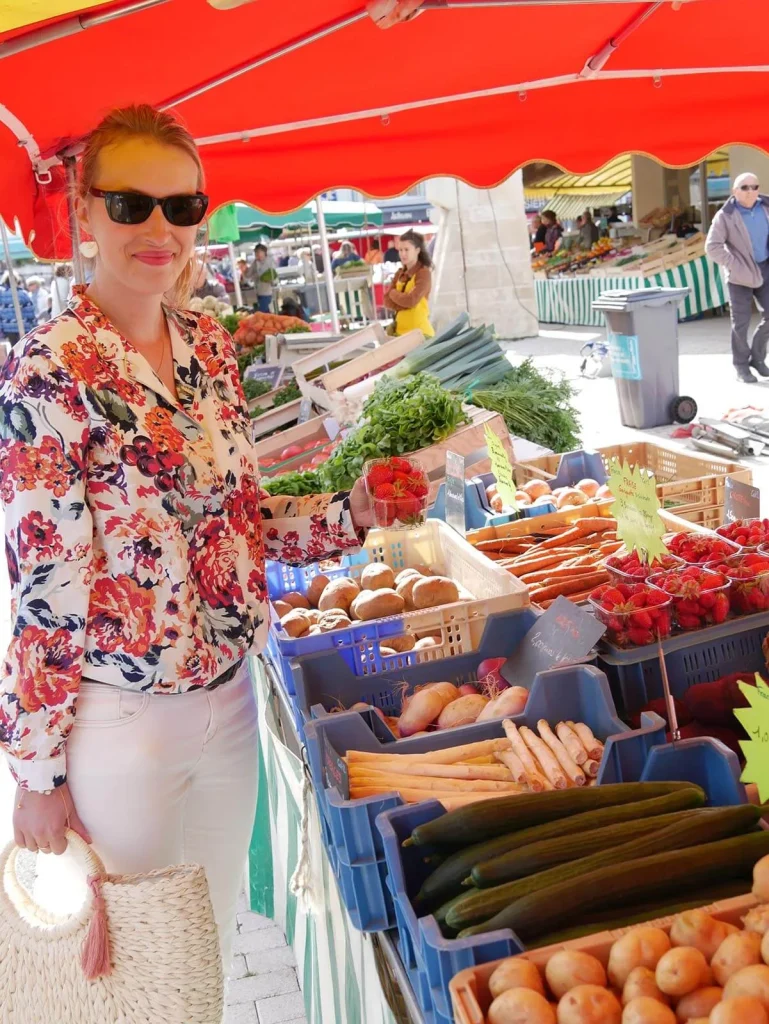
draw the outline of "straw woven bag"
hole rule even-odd
[[[223,1012],[223,981],[218,937],[204,870],[197,865],[182,865],[135,875],[109,875],[95,852],[74,832],[67,831],[70,848],[87,875],[90,894],[83,907],[71,917],[55,917],[36,904],[18,880],[16,872],[18,849],[11,843],[0,856],[0,1019],[3,1024],[220,1024]]]

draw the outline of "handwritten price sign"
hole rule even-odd
[[[497,481],[497,492],[502,499],[503,503],[517,511],[518,507],[515,497],[516,488],[514,483],[512,467],[507,451],[499,438],[487,424],[485,428],[485,439],[491,465],[491,470]]]
[[[729,523],[742,519],[758,518],[760,514],[760,494],[759,489],[727,475],[725,479],[725,522]]]
[[[573,604],[565,597],[559,596],[547,611],[540,616],[508,660],[501,668],[501,675],[511,684],[529,687],[538,672],[583,660],[591,651],[597,641],[606,629],[592,614]]]
[[[668,553],[662,539],[667,529],[659,515],[660,505],[656,490],[656,484],[654,476],[637,466],[630,467],[625,463],[620,464],[619,459],[612,459],[607,483],[615,499],[610,511],[618,523],[617,534],[619,539],[623,540],[629,549],[637,551],[642,558],[649,562]]]
[[[741,781],[754,783],[758,785],[759,796],[762,803],[769,800],[769,687],[757,673],[755,677],[756,683],[755,687],[743,682],[738,683],[739,689],[749,704],[748,708],[737,709],[733,712],[748,734],[749,740],[740,740],[740,746],[746,759],[746,764],[741,777]]]

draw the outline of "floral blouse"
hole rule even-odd
[[[49,790],[66,780],[65,745],[74,720],[80,676],[124,688],[171,694],[209,685],[263,642],[269,621],[264,556],[297,564],[359,545],[346,493],[319,497],[306,507],[298,499],[270,498],[260,490],[249,417],[230,336],[217,322],[199,313],[168,311],[178,401],[139,353],[80,289],[68,310],[21,340],[0,373],[0,494],[6,510],[6,553],[12,590],[13,636],[4,662],[0,701],[0,740],[19,785],[37,791]]]

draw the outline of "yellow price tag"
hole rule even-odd
[[[747,732],[749,739],[738,741],[746,760],[746,764],[741,776],[741,781],[754,783],[758,785],[759,797],[762,802],[769,800],[769,688],[758,673],[755,677],[756,685],[752,686],[748,683],[738,682],[739,689],[749,704],[748,708],[735,709],[734,714]]]
[[[656,484],[654,476],[636,465],[631,468],[625,463],[620,464],[619,459],[611,459],[607,483],[615,499],[611,507],[611,513],[617,520],[617,535],[630,550],[635,550],[648,562],[668,553],[662,538],[667,530],[659,514],[660,504],[656,491]]]
[[[496,479],[497,492],[506,506],[510,506],[517,511],[518,507],[515,497],[516,488],[514,482],[512,466],[507,452],[499,437],[485,424],[485,438],[491,465],[491,470]]]

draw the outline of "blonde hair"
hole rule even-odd
[[[148,138],[165,145],[181,149],[194,161],[198,172],[198,190],[203,190],[205,179],[204,172],[197,145],[188,130],[170,114],[156,109],[147,104],[138,104],[111,111],[86,138],[77,185],[77,196],[84,200],[95,183],[99,155],[104,148],[126,139],[140,137]],[[188,303],[193,291],[193,282],[197,272],[197,258],[194,252],[167,297],[173,306],[182,307]]]

